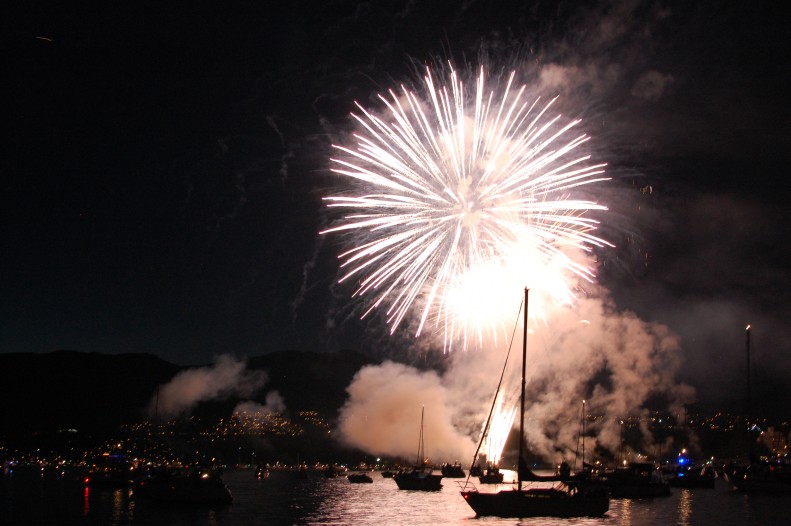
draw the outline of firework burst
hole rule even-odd
[[[347,234],[348,249],[339,256],[344,270],[341,281],[358,280],[355,295],[369,299],[363,317],[375,309],[385,308],[391,333],[412,313],[417,321],[417,336],[430,325],[443,335],[447,349],[455,341],[466,343],[472,337],[497,332],[505,319],[512,320],[522,286],[532,287],[531,312],[540,314],[542,301],[573,302],[576,281],[594,277],[586,259],[574,256],[609,243],[593,234],[598,223],[585,213],[606,209],[596,202],[574,197],[585,186],[605,179],[604,164],[594,164],[582,150],[589,137],[576,130],[580,121],[549,115],[555,99],[546,103],[528,96],[526,86],[515,86],[515,72],[489,89],[483,67],[468,88],[451,67],[445,84],[439,84],[430,68],[416,91],[402,87],[378,98],[382,105],[376,112],[357,104],[358,112],[351,114],[358,127],[348,145],[333,145],[338,154],[331,159],[333,171],[348,182],[348,189],[324,199],[328,207],[344,211],[337,223],[321,234]]]

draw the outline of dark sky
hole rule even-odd
[[[332,140],[348,129],[352,100],[370,102],[373,95],[409,77],[413,64],[437,59],[474,63],[482,52],[494,63],[511,64],[557,82],[557,91],[582,117],[610,164],[612,222],[603,226],[618,248],[602,255],[601,277],[619,308],[635,310],[643,319],[666,324],[683,338],[687,380],[697,384],[705,397],[726,394],[743,366],[744,326],[752,322],[756,371],[767,390],[780,389],[791,374],[791,310],[787,303],[791,282],[787,195],[789,160],[789,44],[780,9],[759,3],[681,2],[333,2],[255,2],[256,8],[196,7],[190,12],[130,3],[52,10],[39,7],[7,14],[3,37],[4,117],[0,241],[0,352],[43,352],[60,349],[106,352],[151,352],[180,364],[206,363],[218,354],[254,355],[282,349],[327,350],[350,346],[373,352],[374,341],[352,319],[351,290],[334,287],[337,248],[316,234],[326,221],[320,198],[334,185],[327,164]]]

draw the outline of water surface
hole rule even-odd
[[[131,488],[121,489],[86,487],[77,480],[52,475],[20,474],[0,480],[0,524],[19,525],[183,526],[310,525],[407,525],[412,526],[427,525],[593,525],[638,526],[648,525],[711,526],[773,525],[790,524],[791,496],[747,495],[732,491],[724,481],[718,480],[715,489],[674,489],[671,497],[645,500],[612,500],[609,513],[602,518],[558,519],[522,519],[477,518],[459,494],[458,479],[443,479],[443,489],[437,492],[414,492],[398,490],[394,481],[372,472],[373,484],[352,484],[344,477],[329,479],[316,475],[306,480],[298,480],[285,473],[274,473],[267,479],[257,480],[251,470],[227,471],[223,477],[234,495],[234,503],[226,506],[190,508],[163,505],[135,495]],[[495,490],[494,486],[479,486],[480,491]]]

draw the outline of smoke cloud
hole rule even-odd
[[[529,359],[528,416],[527,437],[534,450],[548,460],[557,454],[567,455],[576,448],[582,400],[586,400],[586,414],[592,417],[588,431],[595,436],[597,445],[612,452],[616,452],[620,444],[620,421],[628,416],[639,416],[645,414],[644,404],[653,396],[661,395],[668,400],[670,411],[680,414],[684,404],[692,401],[695,392],[691,387],[676,383],[675,375],[681,364],[681,347],[678,337],[662,324],[645,322],[630,312],[619,312],[606,297],[584,299],[572,310],[556,312],[546,330],[538,330],[527,347],[540,347]],[[650,447],[652,440],[650,433],[644,432],[644,447]]]
[[[606,290],[594,288],[573,307],[559,306],[544,314],[542,321],[532,320],[527,345],[526,439],[531,450],[548,461],[573,457],[578,439],[582,400],[586,401],[588,448],[599,447],[615,454],[620,446],[621,421],[629,416],[646,416],[645,403],[657,395],[668,400],[668,410],[681,414],[683,405],[694,400],[694,388],[676,382],[675,376],[682,363],[680,339],[664,325],[641,320],[634,313],[617,310]],[[482,347],[451,353],[447,372],[441,374],[391,362],[361,369],[348,388],[349,398],[340,415],[340,435],[346,443],[377,455],[408,457],[416,453],[420,406],[426,407],[425,436],[427,453],[434,461],[470,460],[482,432],[505,360],[508,344],[501,342],[483,342]],[[513,404],[518,401],[522,339],[520,330],[512,343],[503,390]],[[654,445],[650,429],[643,425],[643,448],[648,451]]]
[[[161,387],[149,405],[149,414],[166,418],[178,416],[187,413],[198,403],[210,400],[225,399],[231,396],[249,396],[264,385],[268,379],[266,373],[259,371],[247,371],[245,362],[228,355],[221,355],[216,358],[214,365],[186,370],[179,373],[169,382]]]
[[[471,457],[475,447],[471,439],[459,433],[453,425],[452,397],[439,376],[434,371],[421,371],[409,366],[388,361],[381,365],[364,367],[356,375],[348,389],[349,398],[342,410],[342,416],[339,428],[343,441],[352,447],[357,447],[376,455],[392,455],[409,459],[417,457],[422,407],[425,408],[424,430],[425,454],[434,462]]]
[[[654,102],[660,99],[674,79],[672,75],[660,73],[656,71],[649,71],[640,77],[632,90],[632,95]]]

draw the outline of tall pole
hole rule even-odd
[[[746,378],[747,382],[747,423],[749,428],[750,424],[752,409],[751,384],[751,362],[750,355],[751,325],[748,324],[745,329],[746,339],[746,346],[747,374]]]
[[[585,472],[585,410],[586,400],[583,399],[582,404],[582,471]]]
[[[524,415],[525,409],[524,404],[526,380],[526,348],[528,328],[528,297],[529,289],[525,286],[524,293],[524,307],[523,330],[523,345],[522,356],[521,379],[520,412],[519,443],[519,455],[517,467],[518,479],[518,490],[521,491],[522,485],[522,471],[521,466],[524,461]]]
[[[750,351],[751,329],[751,325],[748,324],[745,329],[746,339],[746,348],[747,370],[746,380],[747,382],[747,401],[746,416],[748,445],[748,462],[752,463],[753,451],[753,443],[751,433],[752,404],[751,385],[751,374]]]
[[[416,467],[423,467],[423,458],[420,458],[424,455],[423,451],[424,443],[423,430],[424,410],[425,408],[423,404],[421,411],[421,421],[419,438],[419,442]]]

